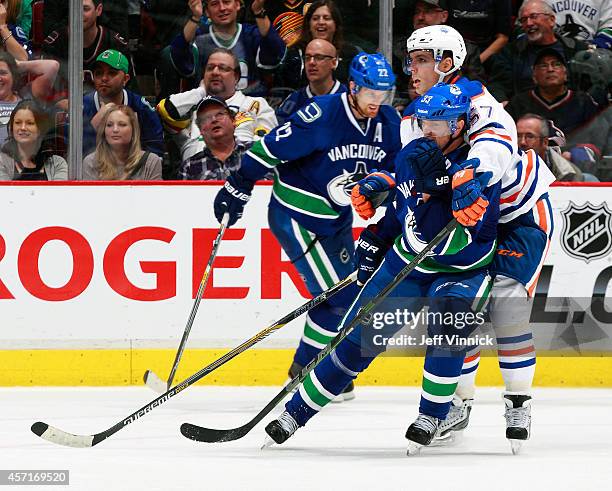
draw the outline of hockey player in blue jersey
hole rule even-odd
[[[535,352],[529,320],[529,298],[533,294],[550,242],[553,229],[552,212],[547,192],[554,177],[545,164],[531,151],[523,153],[518,150],[515,123],[500,103],[495,100],[482,84],[462,77],[460,71],[466,55],[465,44],[460,34],[451,27],[439,25],[421,28],[414,31],[406,43],[406,66],[411,75],[416,92],[423,95],[437,82],[457,84],[471,98],[470,123],[466,138],[470,146],[467,158],[478,158],[480,162],[477,172],[492,172],[491,183],[501,182],[500,215],[498,233],[498,248],[491,270],[494,281],[491,294],[490,315],[497,339],[499,364],[506,390],[503,394],[506,411],[506,435],[515,451],[519,450],[521,442],[529,438],[530,424],[531,387],[535,369]],[[452,431],[464,428],[467,424],[474,395],[474,380],[479,360],[479,349],[468,353],[449,416],[440,426],[440,437],[447,436]],[[401,126],[402,145],[406,145],[424,135],[416,122],[414,106],[410,104],[405,111]]]
[[[215,214],[219,222],[226,211],[230,214],[230,227],[240,218],[256,181],[269,172],[274,172],[274,181],[268,215],[270,228],[286,253],[303,278],[310,293],[315,297],[354,271],[354,243],[352,233],[351,189],[357,181],[376,169],[392,169],[394,159],[401,146],[399,138],[399,117],[393,108],[387,104],[391,102],[395,80],[390,64],[379,54],[360,53],[352,61],[350,68],[350,92],[318,97],[290,117],[287,122],[273,130],[253,146],[245,155],[240,169],[229,176],[214,202]],[[341,319],[358,291],[353,284],[308,313],[302,337],[289,372],[291,378],[316,355],[335,335]],[[351,382],[342,396],[344,400],[354,397]]]
[[[388,204],[385,216],[376,226],[370,226],[362,232],[357,248],[359,282],[365,285],[343,320],[343,325],[351,321],[361,307],[385,288],[405,265],[413,259],[454,216],[464,225],[457,228],[393,290],[383,305],[392,309],[397,305],[417,313],[428,298],[429,313],[452,314],[453,318],[466,318],[485,302],[490,281],[487,268],[494,257],[500,184],[487,185],[490,173],[481,173],[478,179],[471,178],[479,164],[478,158],[466,160],[469,147],[463,139],[469,124],[470,101],[458,86],[440,84],[416,102],[418,122],[425,136],[404,147],[396,159],[394,180],[381,172],[374,173],[361,180],[353,192],[355,209],[365,217],[372,216],[365,204],[380,203],[385,196]],[[348,382],[355,379],[386,346],[369,342],[368,326],[357,327],[310,373],[285,407],[284,414],[267,425],[266,432],[275,443],[282,443],[334,398]],[[418,419],[408,428],[406,435],[411,445],[429,445],[449,410],[455,386],[460,375],[466,349],[460,341],[455,343],[448,341],[427,347]],[[436,315],[427,327],[431,339],[447,336],[465,339],[476,326],[476,322],[462,326],[454,322],[441,322]],[[391,333],[403,326],[388,326]],[[466,203],[476,203],[473,211]],[[394,203],[387,196],[394,192]]]

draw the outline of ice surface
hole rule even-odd
[[[610,489],[612,471],[612,389],[538,389],[534,391],[532,438],[519,456],[513,456],[504,435],[503,405],[498,388],[478,388],[470,425],[460,442],[449,448],[425,448],[418,457],[406,457],[404,431],[416,416],[419,393],[417,388],[397,387],[389,388],[357,387],[357,398],[347,403],[331,405],[283,445],[261,451],[265,423],[281,412],[280,407],[242,440],[221,444],[195,443],[180,436],[179,425],[186,421],[210,427],[226,428],[246,423],[279,389],[271,387],[192,387],[93,448],[78,449],[56,446],[30,433],[31,423],[40,420],[72,433],[95,433],[106,429],[157,396],[149,388],[0,388],[0,469],[70,469],[70,490],[107,490],[330,489],[355,490],[404,489],[428,491],[435,489],[540,490]],[[39,489],[60,489],[54,486]]]

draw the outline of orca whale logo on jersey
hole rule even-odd
[[[351,172],[343,169],[343,173],[330,181],[327,186],[328,193],[333,202],[341,206],[347,206],[351,204],[351,193],[352,189],[357,182],[367,176],[370,172],[368,171],[366,162],[361,161],[357,161],[355,171]]]
[[[589,262],[607,255],[612,248],[612,213],[607,207],[605,202],[597,206],[587,202],[580,207],[571,201],[568,208],[562,212],[563,219],[562,246],[565,252],[572,257]]]

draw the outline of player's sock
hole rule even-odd
[[[286,409],[300,426],[304,426],[308,420],[316,414],[334,398],[340,394],[356,378],[359,373],[369,366],[373,358],[367,357],[362,357],[360,347],[348,339],[345,339],[325,358],[307,376],[291,399],[286,405]]]
[[[443,420],[445,419],[449,410],[458,382],[464,358],[461,353],[452,353],[445,351],[428,348],[425,360],[422,384],[422,389],[419,410],[421,414],[428,415]]]
[[[470,349],[466,354],[463,364],[455,395],[461,399],[461,400],[474,399],[475,389],[475,380],[480,360],[480,349],[478,346]]]
[[[517,336],[497,337],[499,365],[506,388],[510,392],[524,393],[530,392],[535,372],[536,356],[532,334],[529,332]]]

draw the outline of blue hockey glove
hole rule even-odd
[[[452,175],[452,184],[453,192],[452,203],[453,215],[463,226],[474,226],[483,216],[489,203],[482,191],[492,176],[491,172],[487,172],[476,174],[475,169],[479,166],[480,160],[474,157],[459,164],[452,164],[450,168]]]
[[[351,192],[351,204],[360,217],[364,219],[368,219],[375,215],[375,209],[387,199],[396,186],[395,180],[391,174],[385,171],[378,171],[374,170],[371,174],[360,180],[353,188]]]
[[[215,198],[214,203],[214,213],[217,220],[221,223],[224,213],[229,213],[229,219],[228,226],[230,227],[238,221],[242,216],[245,205],[249,201],[254,184],[253,182],[244,178],[238,172],[232,172],[227,179]]]
[[[418,193],[426,193],[432,195],[444,195],[449,192],[450,178],[447,169],[447,160],[434,140],[426,138],[420,138],[408,145],[408,152],[407,157],[410,161],[414,173],[416,177],[414,184],[414,190]]]
[[[355,261],[357,265],[357,286],[363,286],[379,266],[390,246],[380,237],[375,233],[370,226],[362,231],[356,245],[355,254]]]

